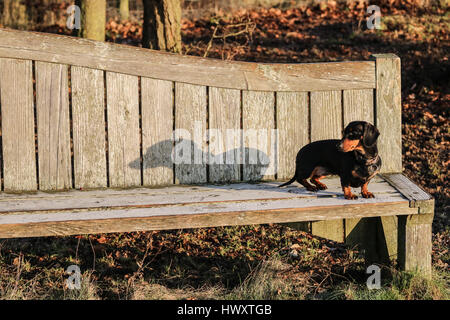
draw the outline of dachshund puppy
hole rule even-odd
[[[370,123],[363,121],[353,121],[345,127],[342,140],[324,140],[311,143],[303,147],[298,153],[296,159],[296,169],[294,177],[289,181],[279,186],[282,187],[290,184],[296,181],[305,187],[308,191],[315,191],[327,189],[326,185],[318,180],[328,175],[339,175],[342,187],[345,199],[357,199],[357,196],[352,193],[351,188],[361,187],[361,193],[364,198],[374,198],[373,193],[369,192],[367,187],[370,180],[379,172],[381,165],[381,159],[378,153],[376,142],[379,135],[378,129]],[[306,179],[310,179],[311,185]]]

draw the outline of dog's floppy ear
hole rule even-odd
[[[366,123],[364,128],[363,141],[364,146],[372,146],[376,141],[380,133],[376,127],[369,123]]]

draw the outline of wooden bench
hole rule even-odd
[[[402,174],[401,135],[400,59],[392,54],[374,55],[370,61],[299,64],[271,64],[232,62],[169,54],[137,48],[54,35],[0,29],[1,172],[0,215],[0,238],[28,237],[275,223],[286,223],[319,236],[358,246],[365,251],[368,262],[387,262],[395,258],[405,270],[419,269],[428,274],[431,270],[431,226],[434,209],[433,198]],[[382,172],[369,186],[376,199],[345,200],[337,178],[328,179],[329,190],[312,193],[294,185],[281,189],[276,186],[293,175],[295,156],[300,147],[312,141],[330,138],[340,138],[343,127],[352,120],[366,120],[376,124],[381,133],[378,144],[383,163]]]

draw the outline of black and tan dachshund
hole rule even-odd
[[[294,177],[289,181],[279,186],[282,187],[290,184],[296,181],[305,187],[308,191],[315,191],[327,189],[326,185],[318,180],[328,175],[339,175],[345,199],[357,199],[357,196],[352,193],[351,188],[361,187],[361,193],[364,198],[374,198],[373,193],[369,192],[367,187],[370,180],[379,172],[381,165],[381,159],[379,155],[376,142],[379,135],[378,129],[370,123],[363,121],[353,121],[347,125],[344,130],[342,140],[324,140],[311,143],[303,147],[298,153],[296,159],[296,169]],[[306,179],[310,179],[312,186]]]

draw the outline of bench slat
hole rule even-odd
[[[142,112],[142,116],[141,120],[142,124],[143,180],[143,186],[168,185],[174,183],[174,173],[173,162],[171,158],[173,145],[174,111],[174,103],[173,82],[169,81],[146,78],[141,78]],[[135,170],[140,169],[140,159],[136,159],[129,165]]]
[[[0,58],[0,82],[1,104],[1,129],[2,131],[4,187],[4,191],[28,191],[37,189],[37,182],[35,137],[34,116],[32,61],[9,59]]]
[[[359,90],[355,89],[356,90],[343,90],[343,115],[344,127],[352,121],[364,120],[374,124],[374,98],[372,89],[363,89]],[[374,239],[367,239],[367,234],[375,233],[374,223],[370,223],[367,218],[355,218],[353,219],[345,219],[344,223],[345,237],[345,241],[352,244],[360,242],[363,240],[369,242],[365,244],[369,247],[374,246]],[[372,191],[372,182],[369,187]]]
[[[401,82],[400,59],[398,56],[391,54],[377,54],[372,57],[376,62],[376,77],[377,81],[376,94],[376,125],[380,131],[380,135],[377,143],[383,163],[381,172],[392,173],[402,172],[402,142],[401,119],[402,108],[401,107]]]
[[[207,88],[203,86],[194,85],[182,83],[175,83],[175,129],[182,133],[176,137],[175,146],[176,155],[183,157],[186,161],[179,164],[175,163],[175,181],[182,184],[203,183],[207,183],[207,170],[205,153],[207,153],[206,132],[207,106]]]
[[[72,173],[70,137],[68,78],[68,66],[64,65],[41,62],[36,62],[35,66],[36,70],[36,104],[39,158],[39,190],[64,190],[72,187]]]
[[[244,158],[243,165],[243,181],[273,180],[276,172],[274,157],[275,153],[273,140],[272,131],[275,127],[275,113],[275,101],[273,92],[243,91],[242,94],[242,118]]]
[[[395,174],[383,174],[382,176],[385,180],[399,191],[409,200],[412,207],[415,207],[423,201],[427,201],[432,199],[431,195],[418,186],[407,177],[402,174],[393,173]]]
[[[273,64],[226,61],[174,54],[123,45],[114,44],[58,35],[0,29],[0,57],[27,59],[85,67],[133,75],[192,84],[244,90],[281,91],[303,91],[375,88],[375,63],[371,61],[294,64]]]
[[[104,88],[104,76],[103,71],[79,67],[71,66],[72,97],[73,133],[75,188],[88,188],[107,187],[106,151],[106,138]]]
[[[374,124],[374,98],[373,93],[375,92],[371,89],[363,89],[359,90],[343,90],[343,113],[344,127],[352,121],[367,121]]]
[[[107,112],[108,137],[109,177],[109,185],[112,187],[129,187],[141,185],[141,173],[140,167],[136,169],[128,165],[133,161],[140,158],[139,106],[139,98],[138,77],[115,73],[106,72]]]
[[[323,91],[319,92],[310,92],[310,99],[311,133],[311,142],[326,139],[340,139],[342,130],[342,103],[341,99],[342,95],[342,91]],[[345,236],[344,231],[344,220],[339,220],[337,221],[321,221],[311,224],[311,230],[312,234],[322,237],[326,237],[335,241],[343,241]],[[329,230],[333,230],[333,234],[330,234]]]
[[[276,123],[278,135],[278,143],[277,147],[278,157],[278,162],[277,179],[288,179],[292,178],[295,172],[295,161],[298,151],[309,142],[309,132],[308,93],[302,92],[277,92],[276,99]]]
[[[207,206],[191,205],[174,206],[170,209],[152,208],[119,209],[63,213],[59,212],[55,213],[29,214],[0,216],[0,238],[24,236],[63,235],[105,232],[122,232],[187,228],[235,225],[274,223],[354,218],[361,217],[417,214],[417,209],[409,207],[408,201],[398,195],[397,199],[391,198],[385,202],[379,202],[369,203],[374,200],[368,199],[363,203],[347,202],[352,200],[326,198],[324,199],[297,200],[272,201],[271,206],[266,205],[266,203],[250,202],[238,205],[234,204],[220,205],[211,204]]]
[[[240,90],[209,87],[209,129],[218,129],[216,130],[210,130],[209,140],[209,182],[216,182],[239,181],[241,178],[240,166],[241,148],[241,95]]]
[[[342,103],[341,99],[342,93],[341,91],[324,91],[320,92],[311,92],[311,103],[311,142],[326,139],[340,139],[342,135]]]
[[[78,208],[137,207],[165,206],[173,204],[228,202],[305,198],[319,198],[342,197],[342,192],[337,178],[323,180],[330,189],[317,192],[311,192],[296,186],[285,188],[278,188],[279,183],[264,183],[256,185],[242,183],[220,186],[212,186],[199,188],[193,187],[172,187],[161,189],[102,190],[92,191],[74,191],[59,193],[40,193],[28,197],[21,195],[0,197],[0,214],[6,214],[10,212],[30,212],[36,210],[68,210]],[[379,181],[370,186],[370,190],[376,194],[385,197],[400,195],[397,190],[384,181]]]

